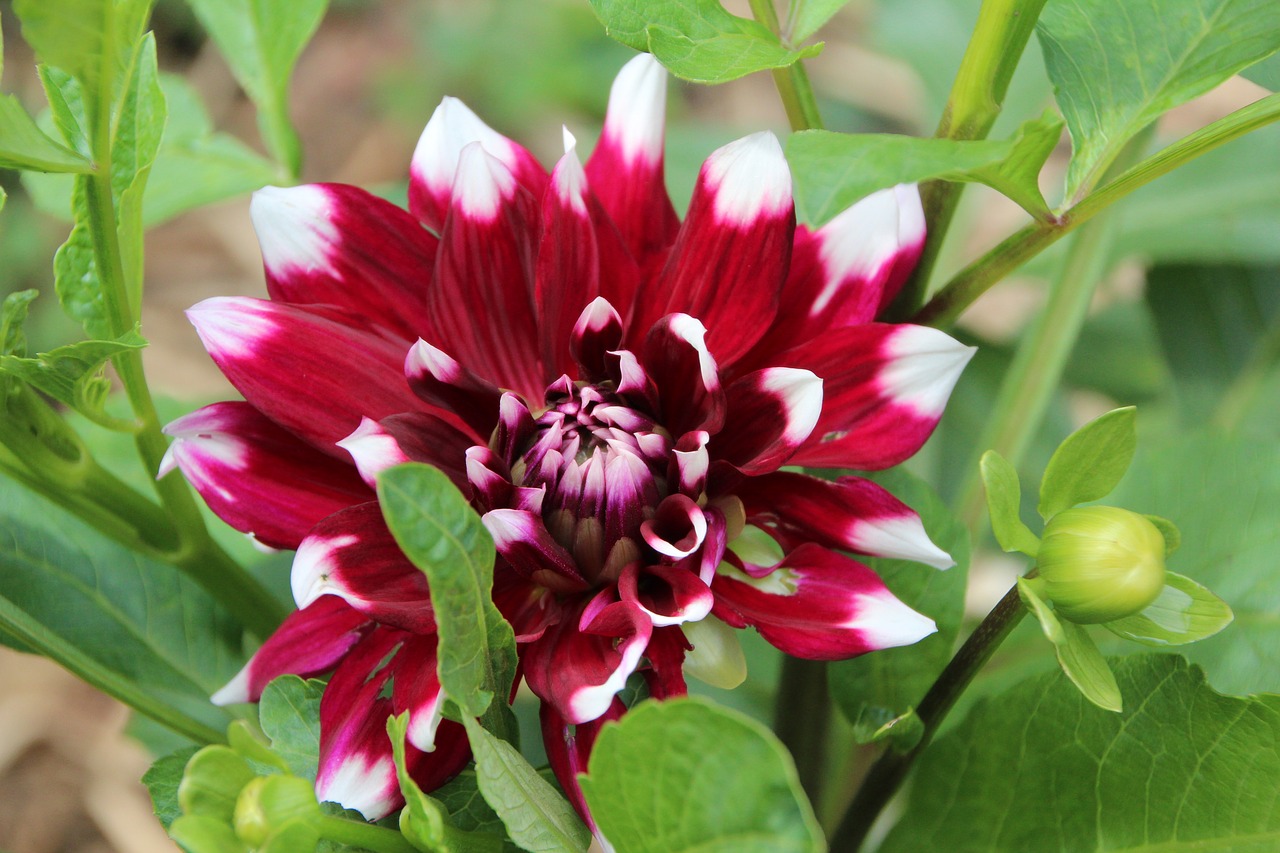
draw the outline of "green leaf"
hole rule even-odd
[[[1132,406],[1111,411],[1084,425],[1066,438],[1052,456],[1046,469],[1040,487],[1039,513],[1047,521],[1059,512],[1078,504],[1099,499],[1111,493],[1128,469],[1136,449],[1135,410]]]
[[[54,259],[55,289],[64,311],[73,319],[80,322],[90,338],[109,340],[113,335],[95,259],[91,233],[90,216],[84,188],[85,178],[77,178],[72,197],[73,227],[66,241],[57,251]]]
[[[503,848],[502,835],[487,835],[461,831],[455,827],[444,803],[424,793],[410,775],[405,763],[405,741],[408,725],[408,713],[387,719],[387,733],[391,740],[399,785],[406,802],[399,821],[400,829],[405,838],[418,849],[432,853],[482,853],[486,851],[499,852]],[[500,822],[497,829],[503,831]]]
[[[1274,92],[1280,91],[1280,54],[1274,54],[1270,57],[1242,71],[1242,76]]]
[[[112,140],[112,185],[125,278],[131,304],[140,305],[143,282],[143,233],[142,207],[144,193],[163,133],[167,112],[164,96],[159,84],[154,35],[149,33],[139,42],[125,81],[124,97],[114,121]]]
[[[1165,557],[1172,555],[1181,545],[1181,533],[1178,527],[1170,521],[1159,516],[1147,514],[1143,516],[1157,528],[1165,542]]]
[[[1063,633],[1063,641],[1055,644],[1055,651],[1061,668],[1086,698],[1101,709],[1118,712],[1122,711],[1122,699],[1120,691],[1112,671],[1084,627],[1064,619],[1059,622]]]
[[[1127,639],[1153,646],[1179,645],[1194,642],[1216,634],[1230,624],[1234,617],[1229,606],[1205,587],[1176,573],[1167,573],[1165,586],[1155,601],[1138,614],[1102,624],[1105,628]]]
[[[1221,696],[1206,687],[1203,673],[1176,656],[1146,655],[1116,661],[1116,674],[1129,712],[1103,715],[1057,675],[1035,678],[976,706],[961,725],[939,738],[922,757],[904,814],[881,848],[882,853],[946,850],[950,853],[1023,853],[1034,850],[1169,853],[1204,851],[1266,853],[1280,846],[1280,812],[1273,794],[1280,771],[1280,696],[1240,699]]]
[[[192,746],[175,751],[155,761],[144,775],[141,780],[148,790],[156,817],[166,829],[182,814],[178,799],[178,790],[188,762],[200,748]]]
[[[516,667],[514,634],[491,600],[495,551],[491,537],[466,499],[441,471],[423,464],[407,463],[379,473],[377,492],[389,528],[406,556],[427,575],[438,628],[439,675],[444,692],[470,717],[485,715],[487,724],[500,724],[499,709],[506,702],[491,703],[493,696],[507,697]]]
[[[167,564],[158,563],[115,543],[72,516],[7,479],[0,480],[0,595],[41,624],[50,635],[79,649],[101,667],[133,682],[141,689],[221,732],[229,721],[225,711],[210,704],[207,698],[234,674],[246,656],[240,625],[214,604],[207,593]]]
[[[911,607],[935,620],[939,631],[910,647],[890,649],[827,665],[831,694],[847,718],[864,734],[875,735],[882,727],[902,718],[917,705],[949,659],[963,618],[963,603],[969,556],[969,537],[964,528],[927,484],[902,470],[880,473],[874,479],[918,512],[932,541],[951,555],[958,565],[944,571],[910,561],[860,558],[878,573],[892,592]],[[886,734],[911,738],[911,725],[891,725]]]
[[[480,791],[478,778],[474,769],[466,769],[443,786],[432,792],[432,797],[437,800],[449,814],[451,822],[460,829],[500,836],[505,835],[506,830],[501,820],[484,799]]]
[[[184,815],[173,822],[170,828],[170,837],[189,853],[249,853],[249,848],[237,838],[230,824],[213,817],[201,815]]]
[[[1021,493],[1017,472],[1012,465],[997,452],[989,450],[983,454],[980,463],[981,474],[986,491],[990,520],[994,535],[1003,550],[1007,552],[1017,551],[1034,558],[1039,547],[1039,539],[1025,524],[1020,517]]]
[[[769,729],[745,716],[694,698],[640,704],[615,724],[603,727],[591,752],[588,775],[579,778],[587,802],[602,834],[617,845],[620,853],[795,853],[825,850],[822,833],[801,790],[789,755]]]
[[[88,159],[58,143],[42,132],[23,108],[14,95],[0,96],[0,167],[51,172],[87,173],[92,171],[93,165]]]
[[[313,781],[317,776],[319,745],[319,708],[324,686],[322,682],[304,679],[293,675],[285,675],[272,680],[263,691],[259,706],[259,722],[263,732],[271,739],[271,749],[283,760],[294,775]]]
[[[27,343],[24,331],[24,326],[28,315],[30,303],[39,295],[37,290],[29,289],[8,294],[0,306],[0,356],[9,356],[24,357],[27,351]]]
[[[1067,641],[1066,634],[1051,606],[1042,598],[1037,588],[1036,579],[1031,578],[1019,577],[1016,582],[1020,599],[1030,612],[1038,621],[1045,636],[1056,648]]]
[[[1166,111],[1212,88],[1235,73],[1280,49],[1280,6],[1271,0],[1146,0],[1140,3],[1116,3],[1109,0],[1054,0],[1045,6],[1037,26],[1046,66],[1073,140],[1074,152],[1067,178],[1067,197],[1072,199],[1091,188],[1131,138]]]
[[[319,25],[327,6],[327,0],[300,0],[283,4],[274,0],[190,0],[190,4],[200,22],[210,34],[229,64],[234,76],[258,107],[260,128],[269,151],[295,176],[300,172],[301,147],[288,115],[288,86],[291,73],[303,49]]]
[[[23,38],[31,46],[40,62],[59,68],[81,80],[89,90],[95,90],[100,78],[103,65],[102,56],[113,47],[106,44],[107,34],[113,29],[107,25],[114,13],[115,0],[14,0],[13,7],[21,22]]]
[[[1225,601],[1236,617],[1230,629],[1178,650],[1206,669],[1214,688],[1231,693],[1280,692],[1280,670],[1275,665],[1276,649],[1280,647],[1280,572],[1276,572],[1276,554],[1280,552],[1280,477],[1280,448],[1275,438],[1198,434],[1175,434],[1159,440],[1143,440],[1131,471],[1113,497],[1119,502],[1177,520],[1183,535],[1183,545],[1167,564],[1169,569],[1208,587]],[[1118,641],[1107,650],[1131,652],[1134,646]]]
[[[502,820],[511,839],[522,848],[533,853],[582,853],[590,842],[590,833],[563,796],[532,767],[511,744],[492,735],[475,719],[468,716],[463,719],[473,753],[480,790],[484,798]]]
[[[1047,217],[1050,212],[1038,188],[1037,175],[1061,134],[1061,121],[1048,114],[1021,126],[1014,137],[1006,140],[961,141],[917,138],[890,134],[844,134],[813,129],[792,135],[787,143],[787,155],[795,176],[798,199],[806,221],[817,225],[825,222],[870,193],[900,183],[911,183],[931,179],[984,183],[1005,194],[1037,217]]]
[[[591,4],[610,36],[636,50],[650,52],[676,76],[695,82],[714,83],[726,82],[757,71],[788,66],[803,58],[814,55],[821,49],[821,44],[798,50],[789,49],[766,27],[756,21],[732,15],[716,0],[591,0]]]
[[[83,341],[63,346],[33,358],[25,358],[14,355],[0,355],[0,373],[21,379],[58,401],[71,407],[96,423],[110,428],[119,426],[119,421],[105,412],[105,406],[112,384],[103,374],[104,364],[115,354],[144,347],[148,344],[135,330],[117,340],[111,341]]]
[[[801,43],[807,40],[826,24],[831,18],[850,2],[850,0],[792,0],[788,16],[787,32],[792,43]]]

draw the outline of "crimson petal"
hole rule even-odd
[[[727,392],[730,425],[711,442],[709,449],[715,457],[729,462],[749,476],[774,471],[787,461],[810,436],[823,411],[824,382],[808,370],[789,368],[766,368],[746,375],[730,385]]]

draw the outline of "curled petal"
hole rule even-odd
[[[372,501],[342,511],[321,522],[301,544],[294,559],[291,575],[292,590],[299,607],[306,607],[324,596],[339,596],[352,607],[379,622],[419,633],[434,632],[435,622],[425,575],[408,561],[395,542],[383,519],[379,503]]]
[[[846,557],[808,543],[795,550],[768,574],[756,579],[723,563],[712,587],[718,601],[746,624],[754,625],[764,638],[781,650],[798,657],[819,660],[839,660],[874,650],[912,644],[937,630],[933,621],[902,604],[870,569]]]
[[[552,538],[540,516],[528,511],[512,509],[498,509],[486,513],[481,519],[494,540],[497,551],[523,576],[551,589],[562,591],[578,591],[586,589],[588,585],[580,573],[571,554]]]
[[[365,418],[354,432],[335,444],[350,453],[361,476],[371,488],[376,488],[376,474],[389,467],[411,461],[433,465],[446,473],[458,488],[465,488],[466,480],[463,461],[465,451],[475,443],[475,438],[440,416],[424,412],[412,412],[385,418],[380,422]]]
[[[761,520],[773,522],[783,533],[798,540],[874,556],[917,561],[943,570],[954,565],[954,561],[931,541],[917,513],[877,484],[858,477],[845,477],[833,482],[790,472],[778,472],[748,479],[734,491],[743,500],[748,518],[754,523]]]
[[[790,368],[767,368],[746,375],[730,385],[727,393],[730,428],[717,435],[710,448],[716,457],[728,461],[744,473],[752,475],[773,471],[786,462],[810,436],[823,410],[824,385],[822,380],[809,370]]]
[[[283,674],[293,674],[306,678],[322,674],[333,668],[362,637],[370,626],[369,618],[350,607],[339,598],[328,596],[291,614],[231,681],[211,697],[213,704],[224,705],[258,701],[263,690],[270,681]]]
[[[940,419],[948,397],[975,348],[964,346],[940,331],[923,326],[872,324],[838,330],[780,356],[780,362],[812,370],[824,379],[824,407],[811,437],[792,459],[792,464],[877,470],[898,464],[916,452],[932,433]]]
[[[460,157],[465,148],[472,143],[479,143],[483,150],[503,164],[517,182],[536,197],[540,196],[547,180],[545,171],[525,148],[490,128],[463,103],[456,98],[445,97],[434,112],[417,144],[410,167],[409,206],[413,214],[429,227],[437,231],[442,230],[455,196]]]
[[[595,380],[606,378],[608,371],[607,353],[618,349],[621,344],[623,327],[621,317],[609,302],[602,297],[597,297],[583,309],[574,326],[570,338],[570,353],[584,379]]]
[[[701,547],[707,535],[707,521],[702,509],[687,496],[675,493],[665,498],[657,508],[654,517],[642,523],[640,531],[647,544],[662,556],[678,560],[691,555]]]
[[[410,214],[393,204],[356,187],[340,184],[314,184],[288,188],[267,187],[255,193],[249,210],[262,250],[269,295],[278,302],[337,306],[406,340],[431,333],[425,296],[433,271],[438,241]]]
[[[246,297],[221,297],[204,300],[186,312],[215,363],[248,402],[280,426],[329,454],[346,456],[335,444],[350,434],[366,416],[377,420],[391,414],[424,409],[402,379],[403,348],[384,338],[337,322],[316,310]]]
[[[681,434],[693,430],[703,430],[715,434],[725,422],[725,399],[716,361],[706,345],[706,329],[698,320],[686,314],[671,314],[658,321],[649,332],[645,340],[643,352],[643,366],[656,386],[664,424],[672,434]]]
[[[525,676],[532,691],[549,704],[569,723],[580,724],[595,720],[608,712],[616,695],[639,665],[653,629],[651,621],[640,607],[624,601],[608,601],[613,591],[605,590],[583,610],[581,620],[566,619],[548,628],[540,638],[527,646],[523,658]]]
[[[373,493],[356,477],[354,469],[301,442],[245,402],[226,402],[210,405],[171,422],[163,431],[174,437],[159,470],[162,477],[177,466],[216,514],[234,528],[251,535],[260,543],[272,548],[293,549],[317,522],[338,510],[371,499]]]
[[[699,622],[686,622],[681,626],[655,627],[645,654],[648,664],[640,671],[649,688],[650,697],[659,701],[686,695],[688,691],[684,675],[684,664],[687,654],[692,648],[684,633],[688,627],[703,624]]]
[[[714,601],[710,588],[694,573],[682,566],[660,565],[642,567],[634,563],[624,569],[619,579],[619,592],[624,601],[634,602],[647,614],[655,627],[672,626],[701,620],[711,612]]]
[[[430,404],[454,413],[470,427],[477,436],[486,437],[491,433],[496,421],[501,393],[497,387],[477,376],[443,351],[420,338],[410,349],[405,359],[404,371],[410,387],[420,398]]]

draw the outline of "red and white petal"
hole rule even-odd
[[[442,233],[435,277],[427,297],[436,329],[447,330],[450,352],[457,361],[491,384],[516,390],[535,400],[545,385],[538,339],[533,289],[538,204],[503,163],[474,143],[463,149],[459,160],[451,208]]]
[[[341,664],[326,687],[320,706],[320,751],[316,789],[318,798],[361,812],[368,820],[378,820],[403,805],[386,730],[387,719],[396,711],[395,700],[383,695],[393,675],[398,683],[390,689],[393,695],[401,679],[410,677],[405,668],[414,665],[406,653],[412,648],[411,638],[399,631],[379,629],[366,638]],[[432,790],[460,771],[470,757],[465,735],[456,723],[444,722],[434,736],[434,751],[426,754],[411,742],[406,745],[406,764],[410,774],[421,787]]]
[[[403,347],[375,334],[345,325],[309,308],[244,297],[220,297],[204,300],[186,312],[212,359],[242,395],[268,418],[324,452],[345,458],[335,442],[349,435],[366,416],[377,420],[392,414],[424,409],[403,380]]]
[[[684,434],[672,449],[669,482],[677,485],[679,492],[696,500],[702,495],[705,488],[710,462],[707,447],[710,437],[706,431],[698,430]]]
[[[569,338],[569,352],[583,378],[594,381],[602,379],[608,375],[610,362],[607,354],[617,350],[621,345],[623,329],[622,319],[611,303],[602,297],[597,297],[583,309],[574,326]]]
[[[315,523],[340,509],[371,499],[372,495],[350,466],[326,456],[276,425],[246,402],[220,402],[170,422],[163,430],[174,438],[161,464],[159,475],[164,476],[177,466],[219,517],[265,546],[281,549],[294,549]]]
[[[691,626],[701,624],[701,622],[687,622],[680,626],[656,627],[646,649],[647,665],[640,669],[649,689],[650,698],[660,701],[687,695],[687,686],[684,676],[684,665],[686,654],[693,648],[683,633]]]
[[[565,130],[566,152],[554,169],[548,186],[542,198],[535,276],[535,296],[542,338],[542,359],[549,375],[574,374],[574,362],[567,344],[583,311],[600,293],[600,260],[595,229],[588,207],[587,181],[571,135]]]
[[[712,586],[718,602],[758,630],[767,641],[786,653],[803,658],[819,660],[840,660],[873,650],[912,644],[937,631],[935,623],[899,601],[872,570],[852,559],[809,543],[794,550],[771,573],[756,579],[723,563]]]
[[[666,191],[663,170],[663,149],[667,80],[666,70],[649,54],[640,54],[625,64],[613,82],[602,136],[586,165],[586,173],[602,206],[616,225],[624,243],[647,276],[664,256],[679,229],[679,221]],[[616,303],[624,311],[630,307],[630,300]]]
[[[299,546],[291,571],[291,586],[298,607],[307,607],[326,596],[338,596],[368,618],[416,633],[435,631],[435,622],[425,575],[407,560],[387,528],[378,502],[372,501],[339,512],[321,522]]]
[[[306,678],[322,674],[333,668],[359,641],[371,626],[368,617],[353,609],[339,598],[329,596],[291,614],[264,643],[236,676],[210,698],[215,705],[225,705],[258,701],[266,685],[279,675],[292,674]]]
[[[700,321],[686,314],[677,313],[662,317],[648,333],[645,339],[642,357],[644,370],[656,387],[662,422],[673,435],[681,435],[692,430],[704,430],[713,434],[723,426],[725,414],[725,398],[716,361],[706,343],[706,329]]]
[[[552,538],[539,514],[525,510],[511,509],[497,509],[483,514],[482,521],[493,539],[498,552],[522,576],[553,590],[560,591],[580,591],[589,587],[580,573],[571,554]]]
[[[810,369],[823,378],[825,400],[820,418],[809,440],[792,458],[792,464],[877,470],[897,464],[914,454],[931,435],[959,376],[976,349],[963,345],[937,329],[911,325],[872,324],[837,330],[779,356],[782,363]]]
[[[424,401],[454,413],[480,436],[488,436],[496,422],[501,391],[495,386],[477,376],[445,352],[420,338],[410,349],[405,360],[404,369],[410,388]]]
[[[289,188],[267,187],[255,193],[249,210],[261,245],[269,295],[275,300],[288,303],[333,305],[343,308],[379,327],[408,340],[431,333],[425,297],[434,266],[438,241],[410,214],[393,204],[356,187],[340,184],[313,184]]]
[[[392,661],[393,675],[392,697],[393,714],[408,712],[410,716],[406,736],[408,742],[424,752],[435,752],[437,733],[443,720],[442,715],[445,697],[439,680],[437,666],[437,636],[433,633],[403,639],[404,645]]]
[[[710,613],[714,602],[714,597],[709,587],[693,572],[684,566],[665,565],[641,566],[634,562],[624,569],[618,581],[619,593],[624,601],[633,602],[647,614],[655,628],[700,621]]]
[[[540,708],[540,726],[548,761],[565,794],[581,818],[595,832],[596,828],[578,781],[578,776],[587,771],[589,757],[596,738],[604,724],[620,719],[627,709],[621,700],[615,698],[607,711],[595,720],[574,725],[565,720],[550,703],[542,702]]]
[[[778,310],[780,292],[788,272],[795,222],[790,173],[777,139],[767,132],[745,137],[714,152],[702,168],[688,214],[661,275],[650,289],[639,292],[632,319],[632,331],[642,333],[660,317],[673,312],[685,312],[701,320],[708,330],[708,347],[719,363],[727,366],[746,353],[768,330]]]
[[[680,560],[694,553],[704,543],[707,533],[707,520],[701,508],[688,497],[682,494],[673,494],[665,498],[657,507],[653,517],[643,522],[640,527],[641,535],[649,546],[661,556],[674,560]]]
[[[566,619],[549,627],[541,637],[527,646],[522,657],[523,671],[532,691],[555,708],[569,723],[579,724],[598,719],[610,709],[616,695],[639,665],[653,629],[649,616],[637,605],[623,601],[608,602],[613,590],[605,590],[583,609],[581,619]]]
[[[753,525],[762,521],[773,523],[789,538],[874,556],[916,561],[942,570],[954,566],[954,560],[931,541],[917,513],[876,483],[857,477],[845,477],[833,482],[790,472],[778,472],[746,480],[734,492],[744,503],[748,519]]]
[[[767,368],[746,375],[730,385],[727,391],[729,417],[726,428],[710,443],[710,451],[715,457],[729,462],[749,476],[774,471],[783,464],[808,440],[824,409],[824,381],[809,370],[790,368]]]
[[[350,453],[362,478],[371,488],[376,487],[376,475],[389,467],[411,461],[432,465],[442,470],[461,489],[466,489],[465,452],[477,443],[477,437],[439,416],[424,412],[410,412],[385,418],[380,421],[364,418],[357,430],[336,444]]]
[[[468,145],[478,142],[487,153],[502,163],[518,182],[536,197],[540,196],[547,179],[545,170],[525,148],[493,130],[458,99],[446,96],[435,110],[417,144],[410,166],[409,210],[427,226],[438,231],[442,229],[455,196],[460,156]]]

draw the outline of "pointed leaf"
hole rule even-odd
[[[1160,532],[1165,542],[1165,557],[1171,556],[1181,545],[1181,532],[1175,524],[1167,519],[1153,515],[1147,514],[1143,516],[1154,525]]]
[[[1190,579],[1174,573],[1167,573],[1165,587],[1155,601],[1138,614],[1103,624],[1109,630],[1124,638],[1152,646],[1165,646],[1189,643],[1214,635],[1230,624],[1234,617],[1230,607],[1206,588]]]
[[[214,39],[236,78],[259,108],[259,124],[270,152],[294,175],[298,174],[301,162],[300,144],[290,122],[288,111],[288,83],[294,67],[303,49],[319,25],[327,5],[327,0],[302,0],[286,3],[269,0],[191,0],[190,5],[201,23]]]
[[[1086,698],[1095,705],[1105,710],[1118,712],[1122,711],[1122,697],[1113,673],[1085,628],[1063,619],[1060,623],[1065,638],[1063,642],[1055,645],[1055,650],[1062,669]]]
[[[445,693],[470,717],[486,714],[486,724],[499,725],[499,709],[510,690],[516,667],[514,634],[491,600],[495,551],[492,539],[468,501],[440,470],[418,463],[408,463],[385,470],[378,475],[378,496],[389,528],[407,557],[427,575],[439,636],[439,676]],[[495,695],[500,699],[487,715]],[[505,723],[498,733],[504,735]]]
[[[183,777],[186,765],[199,748],[193,746],[180,749],[155,761],[144,775],[141,780],[147,788],[152,802],[154,815],[166,830],[182,813],[178,800],[178,790]]]
[[[22,357],[26,355],[27,345],[24,329],[30,304],[39,295],[37,290],[29,289],[8,294],[0,307],[0,356],[13,356]]]
[[[114,341],[83,341],[60,347],[31,359],[12,355],[0,355],[0,373],[20,379],[79,412],[94,422],[109,428],[130,428],[130,422],[121,423],[104,410],[111,383],[103,374],[103,365],[115,354],[144,347],[148,344],[135,330]]]
[[[502,820],[512,840],[522,848],[533,853],[577,853],[586,849],[591,836],[566,799],[529,764],[511,744],[492,735],[472,717],[464,717],[464,721],[475,760],[480,789],[485,799]]]
[[[1057,647],[1066,642],[1066,635],[1061,623],[1056,616],[1051,608],[1038,593],[1033,579],[1019,577],[1016,582],[1020,599],[1032,615],[1037,619],[1046,638]]]
[[[1034,850],[1190,853],[1194,851],[1268,853],[1280,842],[1280,813],[1273,795],[1280,772],[1280,697],[1235,698],[1219,695],[1206,685],[1204,673],[1177,656],[1145,654],[1117,661],[1115,667],[1128,712],[1103,715],[1056,674],[1034,678],[974,708],[965,721],[938,739],[922,757],[903,816],[880,849],[885,853],[944,850],[950,853],[1023,853]]]
[[[785,67],[817,52],[821,45],[799,50],[789,49],[766,27],[758,22],[731,14],[716,0],[666,0],[659,2],[644,0],[591,0],[591,4],[610,36],[636,50],[650,52],[675,75],[687,80],[712,83],[724,82],[761,70]]]
[[[1039,513],[1046,521],[1063,509],[1104,497],[1114,489],[1128,469],[1136,447],[1135,408],[1127,407],[1108,412],[1080,428],[1066,438],[1054,453],[1047,466],[1040,487]]]
[[[1039,20],[1038,32],[1047,70],[1072,136],[1074,152],[1067,179],[1067,198],[1074,199],[1080,189],[1092,186],[1127,142],[1164,112],[1209,90],[1242,69],[1276,52],[1280,45],[1280,5],[1270,0],[1147,0],[1141,3],[1116,3],[1109,0],[1064,0],[1047,4]]]
[[[50,138],[39,129],[14,95],[0,96],[0,168],[27,169],[45,172],[60,172],[87,173],[92,171],[93,165],[89,160]]]
[[[986,492],[990,521],[996,540],[1005,552],[1017,551],[1034,558],[1039,547],[1039,540],[1020,518],[1021,491],[1017,472],[1010,463],[997,453],[989,450],[980,459],[980,469]]]
[[[985,183],[1009,196],[1035,216],[1045,217],[1050,214],[1036,183],[1037,175],[1061,134],[1061,121],[1047,114],[1021,126],[1013,138],[1005,140],[959,141],[884,134],[844,134],[812,129],[792,135],[787,143],[787,154],[795,176],[798,200],[806,221],[820,225],[870,193],[900,183],[912,183],[930,179]]]
[[[788,16],[788,32],[792,43],[802,43],[816,33],[851,0],[792,0]]]
[[[602,729],[591,753],[588,775],[579,777],[587,802],[603,836],[610,839],[627,839],[627,853],[798,853],[824,850],[823,836],[799,785],[791,759],[775,736],[759,723],[743,715],[697,698],[643,703],[614,724]]]

